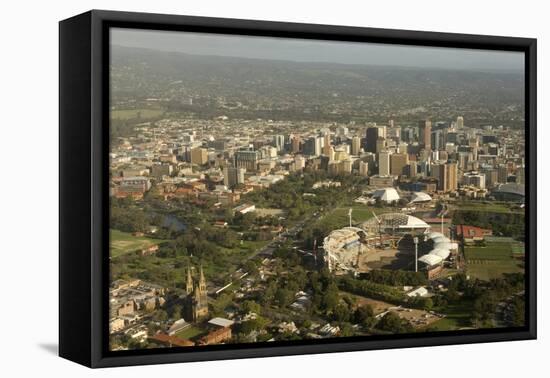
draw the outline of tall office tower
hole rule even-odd
[[[506,165],[504,164],[500,164],[498,167],[498,182],[501,183],[506,183],[508,178],[508,169]]]
[[[472,138],[468,141],[470,149],[471,148],[473,160],[476,161],[478,160],[478,150],[479,146],[478,139],[476,138]]]
[[[322,154],[325,156],[330,156],[331,150],[331,144],[330,133],[329,135],[328,133],[324,135],[323,140]]]
[[[267,146],[263,146],[258,149],[259,153],[259,157],[260,159],[271,158],[276,158],[277,156],[278,151],[276,147],[265,145]]]
[[[418,169],[417,162],[415,161],[409,161],[408,167],[408,171],[407,173],[409,177],[416,177],[418,174]]]
[[[368,176],[368,169],[369,165],[367,162],[361,161],[359,163],[359,175],[364,176],[364,177]]]
[[[456,162],[449,162],[445,164],[446,168],[446,186],[445,191],[454,191],[458,189],[458,170]]]
[[[457,129],[463,129],[464,125],[464,120],[462,116],[458,116],[456,122]]]
[[[260,158],[260,152],[249,148],[250,149],[240,150],[236,151],[234,157],[235,163],[235,167],[239,168],[243,168],[247,170],[252,172],[257,171],[257,165]]]
[[[372,153],[365,153],[361,156],[360,161],[362,161],[368,163],[371,168],[375,165],[376,159],[376,155]]]
[[[431,167],[431,165],[426,161],[417,161],[417,177],[418,175],[424,177],[425,177],[432,174]]]
[[[402,142],[398,144],[397,148],[398,152],[404,154],[408,154],[408,145],[409,144]]]
[[[445,163],[439,162],[431,165],[431,177],[438,179],[438,184],[437,189],[444,192],[455,191],[458,187],[458,173],[457,164],[454,162]]]
[[[388,127],[386,130],[386,138],[389,139],[393,139],[397,141],[399,141],[401,138],[401,128],[399,127]]]
[[[343,126],[339,126],[336,131],[336,135],[341,137],[345,137],[347,136],[349,131],[347,127]]]
[[[322,138],[320,137],[313,136],[309,138],[308,138],[305,143],[303,147],[303,151],[305,155],[314,156],[320,156],[322,151],[321,144]]]
[[[360,153],[361,141],[359,137],[358,136],[354,136],[352,139],[351,144],[351,155],[356,156],[358,156]]]
[[[299,171],[297,170],[301,170],[305,168],[305,164],[306,160],[302,155],[296,155],[294,158],[294,170]]]
[[[500,149],[498,144],[494,143],[488,143],[485,148],[486,148],[486,154],[491,155],[498,156],[500,153]]]
[[[426,120],[424,121],[420,121],[419,124],[419,144],[427,150],[431,150],[431,122],[430,120]]]
[[[404,128],[401,132],[401,139],[406,142],[410,143],[414,141],[415,141],[415,129],[411,127],[406,127],[408,128]]]
[[[274,135],[273,138],[273,145],[277,150],[279,152],[284,150],[285,142],[285,136],[283,135]]]
[[[341,172],[347,173],[351,173],[352,171],[353,161],[350,159],[346,159],[348,160],[345,160],[340,163],[341,165]]]
[[[198,147],[191,150],[191,162],[192,164],[203,165],[207,163],[208,159],[208,154],[207,149],[199,147]]]
[[[458,143],[458,139],[459,141],[458,135],[456,132],[448,131],[447,134],[447,138],[446,142],[449,143],[459,144]]]
[[[301,138],[298,136],[293,136],[291,139],[291,152],[295,154],[300,152],[301,144]]]
[[[483,173],[479,173],[475,171],[470,172],[464,173],[463,177],[463,181],[464,185],[467,185],[476,187],[482,189],[484,189],[486,185],[485,181],[485,176]]]
[[[443,161],[447,161],[449,157],[448,154],[448,152],[444,150],[440,150],[439,152],[438,150],[438,158]]]
[[[396,176],[400,176],[404,174],[405,172],[405,168],[408,164],[409,163],[407,154],[403,154],[397,153],[396,154],[392,154],[390,157],[390,174]]]
[[[458,162],[459,166],[462,170],[466,170],[467,168],[468,163],[472,160],[470,152],[466,152],[464,151],[458,153]]]
[[[385,150],[386,148],[386,139],[382,137],[378,137],[378,138],[376,141],[376,153],[378,153]]]
[[[485,168],[480,171],[485,175],[485,181],[486,187],[490,188],[498,184],[498,170],[493,168]]]
[[[456,147],[454,143],[446,143],[445,146],[445,151],[449,154],[454,153],[456,151]]]
[[[334,150],[333,150],[332,146],[331,149],[332,150],[334,151],[332,157],[331,155],[331,160],[342,161],[349,159],[349,155],[346,150],[342,149]]]
[[[368,127],[366,131],[366,151],[369,152],[376,153],[376,145],[379,135],[379,131],[378,127]]]
[[[385,126],[376,126],[379,130],[378,132],[378,136],[383,138],[386,139],[387,137],[387,127]]]
[[[378,154],[378,161],[379,175],[382,176],[389,176],[390,174],[390,157],[391,153],[387,151],[383,151]]]
[[[446,165],[444,163],[438,162],[439,163],[435,163],[431,164],[430,169],[430,176],[438,180],[437,190],[444,191],[447,185],[446,181],[447,179]]]
[[[436,130],[431,132],[431,146],[433,150],[437,151],[441,149],[443,145],[443,131],[441,130]]]
[[[244,177],[246,169],[242,168],[238,168],[231,166],[226,166],[223,171],[224,177],[224,185],[229,188],[233,188],[240,184],[244,184]]]

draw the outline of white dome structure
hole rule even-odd
[[[431,196],[426,193],[422,192],[414,192],[411,199],[411,203],[422,203],[429,202],[432,200]]]
[[[385,232],[395,232],[408,233],[414,230],[417,231],[425,232],[430,229],[430,225],[416,217],[400,213],[383,213],[364,222],[359,226],[369,235],[373,234],[377,235],[380,231]]]
[[[383,202],[390,203],[398,201],[401,198],[395,189],[390,187],[391,188],[386,188],[377,190],[374,192],[373,197],[374,199],[378,199]]]

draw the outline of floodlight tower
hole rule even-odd
[[[349,227],[352,227],[352,213],[353,209],[351,207],[348,212],[349,222]]]
[[[372,211],[372,213],[377,221],[378,225],[378,229],[380,245],[380,248],[382,248],[382,240],[381,223],[382,221],[378,218],[374,211]]]
[[[418,244],[419,240],[418,237],[415,236],[413,239],[413,241],[415,245],[415,272],[418,272]]]

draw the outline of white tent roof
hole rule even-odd
[[[434,243],[448,242],[449,240],[449,239],[442,235],[438,235],[431,238],[432,239]]]
[[[450,254],[450,251],[447,249],[441,249],[437,248],[439,249],[435,249],[429,252],[429,255],[435,255],[441,257],[442,259],[446,259]]]
[[[416,192],[414,193],[413,194],[411,200],[412,203],[419,202],[427,202],[432,200],[431,195],[430,197],[427,193],[421,192]]]
[[[437,264],[443,261],[443,258],[437,255],[433,254],[427,254],[417,259],[420,261],[430,266],[436,265]]]
[[[397,201],[401,198],[397,192],[394,188],[383,188],[385,189],[380,189],[375,191],[372,198],[379,199],[382,201],[389,202]]]
[[[448,250],[455,249],[455,246],[449,241],[445,242],[436,242],[434,246],[434,249],[444,249]]]
[[[403,226],[399,226],[401,227],[412,228],[428,228],[430,227],[427,223],[420,219],[416,217],[412,216],[408,216],[407,220],[407,224]]]

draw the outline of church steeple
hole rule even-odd
[[[208,316],[208,297],[206,285],[206,281],[201,264],[199,271],[198,282],[196,275],[193,277],[190,266],[188,267],[187,272],[186,289],[187,295],[185,299],[185,307],[186,319],[196,322],[201,320]]]
[[[200,267],[200,271],[199,288],[201,293],[206,293],[206,281],[203,272],[202,264]]]
[[[186,287],[186,291],[188,295],[192,293],[193,291],[193,281],[190,269],[188,266],[187,271],[187,278]]]

